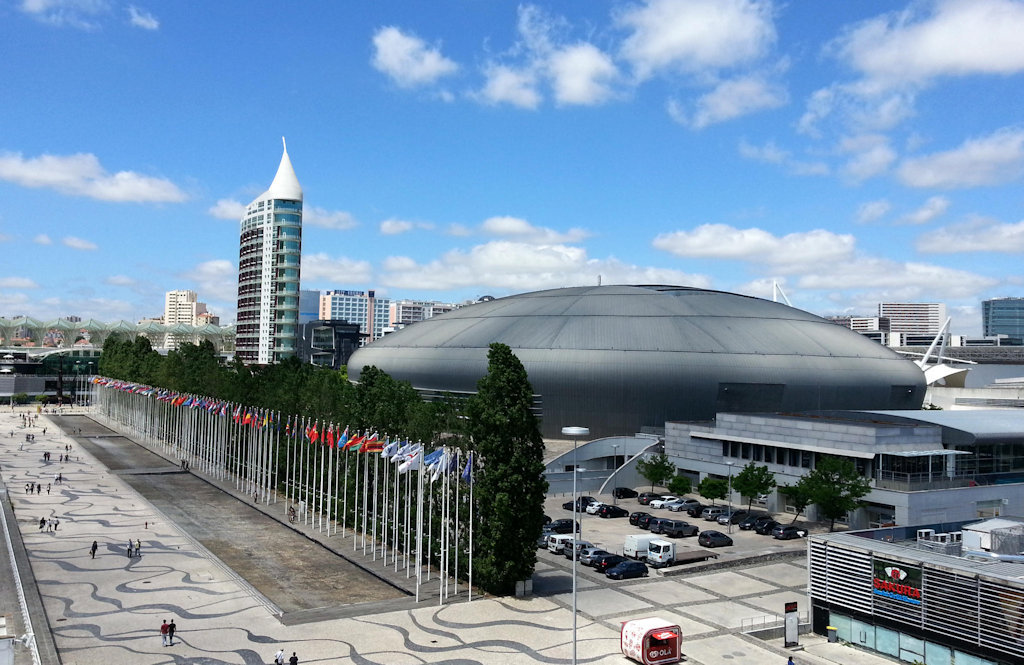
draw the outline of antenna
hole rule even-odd
[[[773,280],[773,302],[779,302],[778,297],[781,293],[782,298],[786,305],[793,307],[787,296],[783,290],[780,284],[775,280]]]

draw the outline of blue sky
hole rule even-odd
[[[472,0],[344,2],[126,3],[111,0],[0,0],[0,316],[136,319],[161,314],[165,290],[193,289],[225,323],[233,321],[238,220],[243,205],[270,186],[280,158],[282,135],[305,193],[302,288],[374,289],[387,296],[455,301],[572,285],[626,283],[680,283],[772,298],[772,281],[780,283],[794,306],[819,314],[874,314],[879,301],[945,301],[957,332],[978,334],[982,298],[1024,295],[1020,257],[1024,246],[1024,2],[1001,0],[818,3],[759,0],[575,0],[536,4]]]

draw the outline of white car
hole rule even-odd
[[[655,509],[660,509],[666,507],[666,504],[676,500],[678,497],[670,495],[666,495],[660,499],[652,500],[649,505],[650,508]]]
[[[586,513],[591,514],[596,514],[600,508],[607,504],[599,502],[594,502],[589,504],[586,508]]]
[[[698,502],[692,499],[677,498],[667,502],[661,506],[673,512],[677,512],[681,510],[686,510],[691,505]]]

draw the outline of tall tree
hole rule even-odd
[[[641,476],[650,482],[652,491],[654,490],[655,485],[665,486],[676,473],[676,468],[675,464],[671,462],[667,456],[663,454],[653,455],[637,461],[636,467]]]
[[[792,523],[795,523],[799,517],[809,505],[813,502],[811,489],[807,476],[803,476],[793,485],[787,485],[779,487],[779,492],[789,498],[789,503],[793,505],[796,510]]]
[[[477,393],[467,403],[468,424],[477,458],[482,466],[475,478],[475,494],[478,507],[475,570],[481,586],[492,593],[507,594],[514,591],[516,582],[531,578],[536,564],[536,542],[543,524],[543,504],[547,489],[543,460],[544,446],[537,419],[532,412],[533,392],[523,365],[506,344],[490,344],[487,375],[479,381]]]
[[[732,480],[732,488],[748,498],[748,510],[750,510],[753,499],[758,496],[766,494],[776,486],[774,475],[764,464],[759,466],[751,460]]]
[[[717,499],[724,499],[728,491],[728,485],[727,481],[719,478],[715,478],[711,476],[706,476],[698,485],[697,489],[700,496],[712,500],[712,504]]]
[[[860,499],[870,492],[870,481],[858,472],[854,463],[849,459],[833,456],[819,456],[816,461],[815,468],[806,477],[813,502],[825,517],[830,520],[830,531],[834,530],[834,521],[861,506]]]
[[[692,482],[690,478],[684,475],[674,475],[668,482],[666,486],[673,495],[681,496],[692,492]]]

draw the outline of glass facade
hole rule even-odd
[[[983,335],[987,337],[1005,335],[1018,343],[1024,340],[1024,298],[1000,298],[982,301]]]

